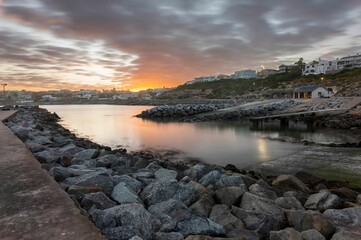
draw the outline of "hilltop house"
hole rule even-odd
[[[313,61],[307,64],[305,64],[302,70],[302,75],[309,75],[311,74],[316,75],[321,74],[325,74],[329,72],[335,71],[337,67],[337,61],[332,60],[334,61],[323,60],[319,59],[319,61]]]
[[[347,69],[358,68],[356,67],[361,67],[361,56],[360,54],[356,54],[356,55],[344,57],[336,60],[337,62],[337,70]]]
[[[293,92],[293,98],[298,99],[304,99],[317,98],[321,98],[330,97],[330,92],[323,87],[316,85],[310,85],[306,86],[302,86],[298,88],[296,88]]]
[[[257,78],[262,79],[266,78],[270,76],[278,73],[278,70],[272,69],[264,69],[258,72],[257,73]]]

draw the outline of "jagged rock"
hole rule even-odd
[[[197,197],[198,198],[205,194],[211,194],[211,191],[199,183],[194,181],[189,181],[188,184],[189,185],[193,187],[195,189]]]
[[[215,204],[215,202],[213,198],[210,194],[203,194],[200,199],[191,205],[190,208],[201,216],[206,217],[208,217],[212,209]]]
[[[342,205],[337,195],[333,194],[329,194],[331,193],[327,191],[322,191],[322,192],[311,195],[306,202],[304,206],[307,209],[324,211],[331,208],[338,208]]]
[[[162,168],[159,164],[159,161],[154,161],[150,163],[149,164],[145,169],[151,171],[154,175],[157,171],[158,170]],[[168,170],[167,168],[166,170]]]
[[[183,220],[179,222],[178,221],[177,227],[178,231],[185,237],[189,235],[206,235],[217,236],[225,234],[225,231],[222,226],[216,223],[215,223],[209,219],[196,216],[193,215],[192,217]]]
[[[310,191],[306,185],[300,180],[294,176],[290,175],[281,175],[277,177],[277,179],[272,182],[272,185],[282,187],[287,187],[302,191],[302,192],[306,192],[306,193]]]
[[[135,227],[130,225],[125,225],[123,226],[122,226],[111,228],[104,229],[102,232],[106,237],[109,240],[126,240],[130,239],[135,236],[140,235],[140,234],[139,230]]]
[[[137,193],[136,193],[127,187],[126,183],[122,182],[115,186],[111,195],[112,198],[116,201],[121,204],[130,203],[142,203],[141,199],[138,197]]]
[[[296,173],[295,176],[296,177],[311,188],[321,183],[325,182],[325,179],[318,177],[309,173],[302,171],[300,171]]]
[[[259,240],[260,238],[258,234],[256,232],[252,231],[243,228],[240,228],[236,229],[229,231],[226,235],[228,239],[231,238],[237,239],[254,240]]]
[[[287,198],[288,197],[293,197],[297,199],[302,205],[304,205],[308,198],[308,195],[302,192],[298,191],[288,191],[283,194],[283,197]]]
[[[96,186],[101,188],[103,192],[109,196],[112,192],[113,188],[113,184],[112,179],[108,172],[102,171],[94,171],[96,172],[91,172],[78,177],[73,177],[65,179],[64,183],[67,184],[71,185],[90,186]]]
[[[60,157],[56,152],[49,150],[45,150],[33,154],[37,160],[41,163],[56,163],[60,158]]]
[[[136,235],[141,237],[146,240],[152,239],[152,235],[155,230],[155,222],[153,218],[150,213],[146,211],[142,205],[137,203],[133,203],[129,204],[124,204],[103,210],[104,212],[111,213],[116,221],[117,225],[121,225],[123,227],[128,226],[140,233],[138,234],[133,234],[132,236]]]
[[[249,176],[241,174],[239,174],[239,175],[246,186],[248,188],[252,185],[256,183],[257,181],[257,180]]]
[[[91,193],[101,192],[102,190],[103,189],[99,187],[94,185],[90,186],[83,186],[75,185],[71,185],[68,189],[67,193],[70,195],[74,196],[78,201],[82,201],[81,200],[83,196],[83,195]]]
[[[290,210],[286,213],[288,220],[289,224],[299,231],[303,231],[311,229],[315,229],[321,233],[325,238],[329,239],[335,231],[335,229],[333,225],[320,213],[315,211],[309,210],[305,211],[301,210]]]
[[[119,158],[120,157],[112,154],[108,154],[110,155],[105,155],[98,158],[96,163],[96,167],[100,167],[111,168],[112,163],[118,160]]]
[[[127,175],[123,175],[119,176],[120,175],[117,175],[113,176],[113,181],[114,185],[116,185],[122,182],[126,184],[127,187],[133,191],[138,194],[141,191],[142,187],[142,183],[137,180]]]
[[[276,216],[283,216],[283,210],[273,201],[269,199],[261,197],[257,195],[247,192],[243,194],[240,207],[246,210],[249,210],[266,213],[266,214],[270,214]]]
[[[144,239],[138,236],[133,236],[133,237],[128,240],[144,240]]]
[[[177,176],[177,172],[173,170],[163,169],[165,168],[161,168],[157,170],[154,175],[156,179],[176,179]]]
[[[215,198],[219,203],[224,204],[225,204],[230,207],[231,206],[236,204],[239,203],[240,200],[242,196],[247,190],[244,184],[243,187],[227,187],[221,188],[215,191]]]
[[[197,164],[188,169],[184,172],[184,175],[190,177],[190,179],[194,181],[198,181],[205,175],[209,172],[211,171],[211,169],[210,167],[203,164]]]
[[[302,240],[301,233],[296,230],[292,228],[286,228],[286,229],[278,231],[271,231],[270,234],[270,240]]]
[[[33,136],[31,140],[32,142],[42,145],[46,146],[49,145],[47,146],[53,145],[53,141],[50,140],[49,137],[43,136]]]
[[[233,215],[231,214],[230,210],[227,205],[222,204],[218,204],[213,207],[209,217],[211,220],[221,225],[225,229],[226,233],[235,229],[245,228],[242,222],[242,221]]]
[[[134,168],[138,169],[142,169],[147,167],[149,164],[149,160],[144,158],[138,157],[139,159],[135,162],[134,167]]]
[[[188,206],[192,204],[196,199],[196,193],[195,189],[191,186],[179,183],[174,179],[163,179],[154,182],[150,184],[141,192],[140,196],[143,201],[149,206],[153,205],[160,202],[165,201],[171,198],[173,198],[182,202]]]
[[[70,158],[71,158],[77,153],[84,150],[84,148],[79,147],[75,145],[74,146],[73,142],[62,147],[57,150],[60,156],[66,156]]]
[[[280,207],[284,209],[293,210],[299,210],[303,209],[302,205],[296,198],[292,197],[281,197],[276,199],[276,204]]]
[[[202,177],[199,181],[199,183],[206,187],[208,187],[210,185],[215,185],[217,181],[221,178],[221,173],[217,170],[213,170]]]
[[[145,170],[140,170],[135,173],[132,174],[133,178],[135,178],[139,180],[143,180],[145,178],[152,178],[154,177],[154,173],[148,170],[147,170],[143,169]]]
[[[94,204],[97,209],[105,209],[110,208],[116,206],[116,202],[115,202],[110,199],[102,192],[96,192],[98,193],[94,193],[86,194],[84,195],[81,202],[81,206],[86,210],[88,211]]]
[[[229,176],[227,175],[222,174],[218,181],[216,181],[215,185],[217,189],[227,187],[233,187],[231,186],[237,187],[241,187],[245,189],[246,189],[246,187],[241,177],[236,175]]]
[[[277,196],[275,192],[267,188],[263,187],[262,187],[257,183],[250,186],[249,189],[250,192],[259,196],[273,200],[276,200],[277,198]]]
[[[67,178],[72,177],[79,176],[95,171],[84,168],[80,168],[82,167],[76,168],[74,164],[73,166],[69,167],[54,167],[49,170],[49,174],[57,181],[63,181]]]
[[[182,240],[184,239],[182,234],[177,232],[172,232],[166,233],[162,232],[159,232],[155,233],[155,240]]]
[[[74,158],[81,160],[87,160],[96,158],[98,156],[100,152],[98,149],[87,149],[82,151],[81,151],[75,154],[73,157]]]
[[[29,150],[33,153],[35,153],[43,151],[47,149],[45,146],[35,142],[29,140],[28,139],[25,143]]]
[[[331,240],[360,240],[361,238],[361,234],[357,233],[349,232],[345,231],[341,231],[336,233],[332,236]]]
[[[342,229],[348,232],[353,232],[357,233],[361,235],[361,208],[346,208],[344,209],[338,210],[334,209],[330,209],[326,210],[323,214],[324,217],[334,225],[338,229]]]
[[[359,194],[359,193],[353,190],[346,188],[338,188],[334,189],[330,189],[330,192],[337,195],[338,196],[344,201],[349,201],[354,202]]]
[[[302,239],[305,240],[326,240],[324,236],[318,231],[314,229],[311,229],[301,232]]]
[[[117,223],[115,218],[113,214],[109,212],[102,210],[96,209],[94,209],[90,211],[90,217],[97,227],[102,230],[102,229],[113,228],[117,226]]]

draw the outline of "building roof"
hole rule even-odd
[[[294,92],[297,93],[311,92],[315,90],[321,86],[317,85],[309,85],[307,86],[302,86],[295,89]]]
[[[346,59],[350,59],[358,57],[361,57],[361,55],[359,54],[355,54],[357,55],[346,56],[348,57],[342,57],[341,60]]]

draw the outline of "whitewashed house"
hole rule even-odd
[[[302,75],[310,75],[310,74],[314,75],[325,74],[329,72],[335,71],[337,68],[337,61],[333,60],[331,61],[327,60],[323,60],[319,59],[319,61],[313,61],[309,63],[304,65],[304,67],[302,71]]]
[[[323,98],[330,97],[331,93],[326,89],[323,87],[316,85],[309,85],[307,86],[302,86],[298,88],[296,88],[293,92],[293,98],[298,99],[302,99],[319,98]]]
[[[350,69],[354,68],[361,67],[361,56],[360,54],[356,54],[356,55],[344,57],[336,60],[337,64],[337,70]]]
[[[256,78],[257,74],[256,76],[256,70],[253,70],[250,69],[246,70],[237,71],[232,75],[232,79],[247,79]]]

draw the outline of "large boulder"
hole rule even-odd
[[[47,147],[41,144],[33,142],[34,141],[29,140],[28,139],[25,143],[29,150],[33,153],[35,153],[43,151],[47,149]]]
[[[241,202],[241,208],[248,210],[260,212],[276,216],[281,216],[279,217],[283,218],[283,209],[276,204],[275,201],[247,192],[243,194]]]
[[[207,187],[211,185],[215,185],[217,181],[221,178],[221,173],[217,170],[213,170],[202,177],[199,181],[199,183],[203,185],[205,187]]]
[[[239,229],[244,228],[244,225],[240,219],[231,214],[230,210],[227,205],[222,204],[218,204],[213,207],[209,217],[211,220],[221,225],[225,229],[226,233],[227,233],[235,229]]]
[[[177,229],[185,238],[189,235],[207,235],[216,236],[223,235],[226,233],[225,232],[224,228],[220,225],[214,222],[209,219],[201,217],[194,215],[190,216],[192,217],[180,221],[177,225]]]
[[[85,194],[82,199],[81,204],[82,207],[87,211],[94,206],[98,209],[105,209],[110,208],[116,206],[116,202],[115,202],[110,199],[102,192],[96,192],[98,193],[93,193]]]
[[[200,199],[191,205],[190,208],[191,209],[195,212],[204,217],[208,217],[213,207],[216,203],[211,194],[205,194],[201,196]]]
[[[52,150],[45,150],[38,152],[34,153],[35,158],[41,163],[56,163],[60,158],[59,154],[56,152]]]
[[[126,184],[127,187],[133,191],[138,194],[141,191],[142,187],[142,183],[137,180],[127,175],[116,175],[114,176],[113,177],[113,181],[114,185],[116,185],[122,182]]]
[[[302,191],[303,192],[308,192],[310,191],[308,187],[300,180],[296,177],[291,175],[281,175],[277,177],[277,179],[272,182],[272,185],[282,187],[286,187]]]
[[[245,183],[243,181],[241,177],[237,175],[233,175],[229,176],[229,175],[222,174],[219,179],[220,180],[216,181],[215,186],[217,189],[227,187],[233,187],[231,186],[237,187],[241,187],[245,189],[246,189]]]
[[[32,142],[42,145],[47,146],[49,146],[53,145],[53,141],[51,141],[49,137],[45,136],[38,135],[34,135],[31,139]]]
[[[301,234],[296,230],[292,228],[286,228],[286,229],[278,231],[271,231],[270,234],[270,240],[303,240]]]
[[[276,200],[277,196],[275,192],[268,188],[263,187],[257,183],[252,185],[249,188],[250,193],[256,194],[256,195],[273,200]]]
[[[109,240],[122,240],[135,239],[132,237],[138,237],[138,235],[141,235],[140,231],[136,227],[129,225],[124,225],[126,226],[121,226],[117,227],[104,229],[102,232],[106,237]]]
[[[215,191],[215,198],[217,201],[218,202],[222,204],[225,204],[230,207],[230,206],[235,205],[238,203],[238,205],[242,196],[247,190],[244,184],[242,187],[236,187],[230,186],[232,187],[227,187],[221,188]]]
[[[61,167],[63,166],[54,167],[49,170],[49,174],[57,181],[60,182],[65,180],[66,178],[80,176],[89,173],[94,172],[94,170],[90,170],[84,167],[74,165],[70,167]]]
[[[72,143],[71,143],[62,147],[57,150],[60,156],[65,156],[71,159],[75,154],[84,150],[85,149],[77,146]]]
[[[155,178],[160,180],[161,179],[176,179],[177,175],[177,172],[176,171],[162,168],[159,168],[155,173]]]
[[[155,233],[154,239],[157,240],[184,240],[184,239],[182,234],[177,232],[159,232]]]
[[[325,210],[333,208],[337,208],[341,207],[341,202],[338,196],[334,194],[331,194],[329,191],[325,190],[318,193],[311,195],[307,200],[304,206],[306,209],[315,210],[325,211]]]
[[[90,217],[91,219],[100,230],[104,229],[113,228],[117,226],[117,223],[113,213],[110,213],[112,212],[96,209],[94,209],[90,211]]]
[[[113,188],[113,184],[112,179],[109,173],[105,171],[99,171],[91,172],[77,177],[73,177],[65,179],[64,183],[70,185],[91,186],[96,186],[101,188],[103,192],[109,196],[111,195]]]
[[[295,176],[296,177],[304,183],[311,188],[312,188],[317,185],[325,182],[325,179],[319,177],[311,174],[307,172],[303,171],[300,171],[296,173]]]
[[[324,236],[318,231],[314,229],[311,229],[301,232],[302,239],[305,240],[326,240]]]
[[[155,204],[161,202],[165,201],[171,198],[178,200],[184,203],[185,205],[190,206],[196,199],[196,191],[192,186],[186,185],[182,183],[178,183],[175,179],[163,179],[154,182],[150,184],[141,192],[140,196],[146,205],[150,206]]]
[[[77,200],[80,202],[85,194],[100,192],[102,191],[102,188],[99,187],[95,185],[85,186],[76,185],[72,185],[68,188],[67,193],[72,196]]]
[[[330,209],[326,210],[323,214],[324,217],[329,221],[339,230],[343,230],[347,232],[350,232],[361,235],[361,208],[357,207],[359,208],[347,208],[339,210],[335,209]]]
[[[211,171],[211,167],[203,164],[197,164],[193,166],[185,171],[184,170],[184,175],[190,177],[191,180],[196,181],[200,180],[201,178],[209,172]]]
[[[81,160],[87,160],[96,158],[98,156],[100,152],[98,149],[87,149],[82,151],[81,151],[75,154],[73,157],[74,158]]]
[[[299,231],[303,231],[311,229],[315,229],[321,233],[325,238],[329,239],[334,233],[336,229],[334,227],[320,212],[309,210],[305,211],[301,210],[289,210],[287,213],[286,211],[289,224]]]
[[[303,209],[302,205],[296,198],[292,197],[280,197],[276,199],[276,204],[280,207],[284,209],[293,210],[299,210]]]
[[[122,182],[121,182],[115,186],[112,193],[111,197],[116,201],[121,204],[128,203],[142,203],[142,202],[138,195],[133,191],[127,187],[126,183]]]

